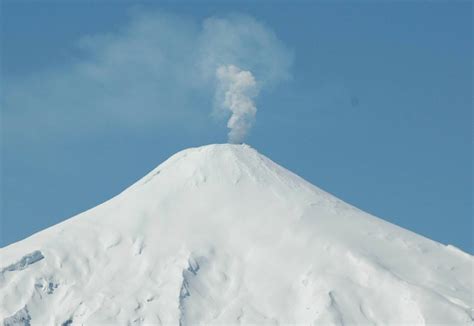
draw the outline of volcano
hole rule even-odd
[[[23,240],[0,249],[0,319],[7,325],[124,325],[259,324],[370,325],[423,325],[427,324],[464,325],[473,323],[473,257],[452,246],[438,243],[359,210],[311,184],[246,145],[219,144],[187,149],[174,155],[126,190],[104,203]]]

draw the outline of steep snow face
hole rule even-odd
[[[350,206],[307,182],[245,145],[211,145],[179,152],[122,193],[107,202],[13,245],[0,249],[0,319],[7,325],[85,325],[240,324],[313,324],[322,325],[381,324],[472,324],[473,257],[453,247],[440,244],[393,225]]]

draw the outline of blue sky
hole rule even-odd
[[[227,141],[225,121],[212,115],[215,89],[212,72],[216,63],[236,64],[253,72],[261,87],[255,124],[245,141],[275,161],[342,199],[384,219],[440,242],[452,244],[472,253],[474,248],[472,236],[472,4],[468,2],[394,2],[380,3],[354,2],[234,2],[227,4],[200,1],[171,3],[80,2],[3,1],[1,14],[2,110],[1,247],[14,242],[111,198],[175,152],[188,147]]]

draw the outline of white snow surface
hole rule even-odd
[[[473,257],[452,246],[445,246],[382,220],[341,201],[273,162],[247,145],[221,144],[189,149],[179,152],[113,199],[21,241],[0,249],[0,320],[6,325],[151,325],[230,324],[276,325],[280,324],[329,325],[422,325],[426,324],[473,325]]]

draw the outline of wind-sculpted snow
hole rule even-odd
[[[188,325],[276,324],[327,325],[473,325],[473,257],[454,247],[440,244],[381,220],[341,201],[274,163],[246,145],[211,145],[179,152],[122,193],[107,202],[13,245],[0,249],[0,320],[6,325]]]

